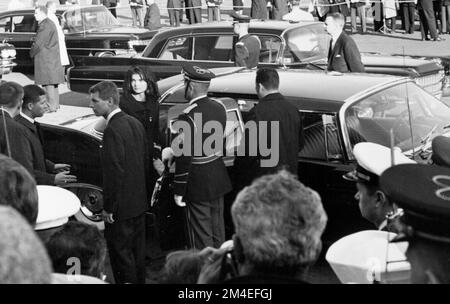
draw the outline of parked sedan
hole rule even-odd
[[[408,156],[420,162],[427,162],[431,152],[431,141],[437,134],[450,136],[450,132],[447,128],[450,120],[450,109],[440,101],[420,87],[411,78],[368,74],[351,74],[339,75],[325,74],[319,71],[295,70],[279,70],[281,93],[296,106],[303,119],[305,138],[305,145],[298,155],[300,180],[320,193],[329,217],[329,223],[325,239],[331,241],[362,228],[373,228],[360,216],[357,204],[354,200],[355,185],[343,179],[341,175],[352,169],[355,160],[351,150],[357,142],[367,141],[389,146],[391,139]],[[64,126],[44,125],[47,147],[45,151],[57,161],[72,162],[67,157],[75,157],[81,170],[77,175],[88,179],[94,174],[99,174],[98,159],[99,140],[104,128],[104,119],[88,120],[92,117],[84,117],[70,122],[66,122]],[[208,95],[232,106],[228,114],[229,138],[227,163],[230,175],[235,183],[238,179],[240,168],[235,168],[232,164],[236,147],[232,143],[238,143],[243,131],[248,112],[258,101],[254,84],[256,71],[239,68],[224,68],[213,70],[220,76],[212,80]],[[169,127],[176,117],[189,103],[184,97],[184,87],[182,75],[178,75],[158,82],[161,95],[160,104],[160,130],[167,146],[170,141]],[[97,147],[82,148],[84,144],[94,140],[98,140]],[[229,204],[233,201],[235,193],[231,193],[227,198]],[[80,147],[84,150],[77,152]]]
[[[116,55],[121,55],[132,56],[142,51],[156,32],[140,28],[121,25],[117,19],[102,5],[98,6],[81,6],[70,7],[66,10],[58,10],[57,15],[61,21],[66,38],[66,44],[69,55],[99,56]],[[32,71],[33,67],[33,62],[29,55],[29,51],[37,30],[37,23],[34,17],[34,9],[21,9],[17,10],[0,12],[0,40],[5,40],[16,47],[17,51],[17,65],[16,71]]]
[[[96,82],[106,79],[112,80],[121,87],[125,71],[132,65],[143,65],[150,66],[156,75],[160,79],[179,74],[184,63],[189,62],[207,68],[227,67],[235,65],[234,58],[234,46],[238,38],[234,33],[232,22],[214,22],[164,30],[155,35],[140,57],[130,58],[113,57],[109,58],[94,58],[90,57],[74,58],[75,67],[68,72],[71,89],[75,91],[86,92],[89,87]],[[285,21],[263,21],[251,20],[248,32],[259,37],[262,47],[259,62],[259,67],[283,67],[299,69],[326,70],[330,38],[322,22],[306,22],[292,23]],[[376,54],[362,54],[362,60],[368,73],[408,76],[437,97],[441,96],[444,76],[444,68],[440,63],[430,60],[422,60],[401,56],[391,56]]]

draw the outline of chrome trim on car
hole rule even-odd
[[[393,81],[390,79],[385,82],[365,90],[358,93],[350,97],[344,101],[344,103],[340,109],[338,115],[340,129],[341,127],[344,148],[346,153],[349,160],[354,160],[354,158],[348,132],[347,126],[345,122],[345,113],[348,108],[357,102],[366,97],[387,88],[395,86],[402,83],[415,82],[412,78],[407,77],[403,77]]]
[[[86,81],[93,81],[98,82],[105,81],[120,82],[124,82],[124,80],[122,79],[118,79],[96,78],[84,78],[73,77],[69,78],[73,81],[73,80]]]

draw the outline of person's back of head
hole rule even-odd
[[[204,258],[200,255],[198,251],[194,250],[182,250],[178,251],[175,251],[167,255],[166,260],[160,281],[160,283],[167,284],[196,284],[201,270],[204,263]]]
[[[31,227],[22,216],[17,213],[14,209],[4,206],[0,206],[0,284],[46,284],[51,282],[51,276],[52,270],[50,261],[43,245],[36,235]]]
[[[279,77],[278,73],[275,69],[271,68],[261,68],[257,70],[256,77],[256,82],[257,86],[259,84],[263,86],[267,90],[278,90],[279,86]]]
[[[235,226],[235,250],[239,266],[240,275],[259,274],[279,274],[292,277],[299,277],[306,271],[308,266],[315,262],[321,250],[321,237],[326,225],[327,217],[322,205],[320,197],[315,191],[303,185],[291,174],[283,170],[276,174],[260,177],[239,193],[231,209],[233,222]]]
[[[58,273],[79,274],[101,278],[104,272],[106,255],[106,243],[102,235],[96,226],[90,225],[85,223],[73,221],[70,221],[65,224],[47,240],[46,245],[48,253],[52,261],[54,271]],[[69,273],[78,262],[80,273]]]
[[[35,180],[24,167],[14,160],[10,158],[0,154],[0,205],[10,206],[15,209],[28,221],[30,225],[35,225],[38,213],[38,195]]]
[[[115,83],[111,81],[103,81],[101,82],[96,84],[91,87],[90,88],[88,93],[93,94],[98,93],[98,95],[101,99],[106,100],[111,99],[113,104],[115,105],[119,105],[119,94],[118,89]]]
[[[22,99],[24,95],[24,91],[22,86],[15,82],[3,82],[0,86],[0,106],[1,106],[7,109],[17,109],[20,107]]]

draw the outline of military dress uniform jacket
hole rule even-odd
[[[286,169],[293,174],[297,175],[298,161],[298,154],[304,145],[304,135],[301,118],[300,114],[295,106],[284,98],[284,96],[278,93],[274,93],[263,97],[259,102],[249,113],[249,120],[257,122],[268,122],[268,128],[271,126],[270,122],[279,122],[279,130],[278,134],[279,144],[279,160],[277,165],[272,167],[261,167],[261,159],[270,159],[270,156],[264,156],[258,155],[258,167],[256,171],[257,176],[274,173],[282,168]],[[268,147],[273,146],[270,129],[267,131],[268,143]],[[246,147],[249,147],[249,139],[246,135]],[[249,174],[255,174],[255,171]]]
[[[33,174],[32,150],[27,137],[27,132],[25,128],[14,120],[7,112],[0,111],[0,153],[8,156],[8,152],[6,142],[5,130],[5,126],[3,122],[3,117],[4,115],[9,141],[11,154],[11,158],[19,163],[26,168],[31,175]]]
[[[346,34],[347,33],[342,32],[335,44],[333,49],[331,43],[328,56],[328,71],[349,72],[364,72],[364,66],[361,60],[361,55],[356,44],[353,39]]]
[[[216,153],[212,155],[206,155],[201,148],[201,156],[194,155],[193,144],[190,148],[192,156],[184,155],[176,158],[176,168],[174,180],[174,194],[183,196],[185,201],[210,201],[220,198],[231,190],[231,183],[225,165],[221,156],[223,151],[219,149],[215,149]],[[212,133],[206,133],[202,134],[202,130],[205,124],[209,121],[218,121],[223,127],[225,131],[226,119],[226,111],[224,106],[218,102],[210,100],[207,96],[192,103],[179,117],[179,119],[187,122],[193,131],[191,134],[190,142],[195,144],[195,138],[201,138],[202,147],[204,142]],[[202,121],[200,125],[195,118],[201,113]],[[185,131],[181,137],[188,136]],[[182,143],[187,143],[185,138]]]
[[[55,167],[54,163],[46,159],[44,154],[42,137],[36,125],[29,121],[21,115],[16,115],[15,120],[26,128],[27,132],[27,138],[30,144],[32,154],[33,170],[37,185],[54,185],[55,178],[55,174],[49,173],[54,171]]]
[[[30,49],[30,57],[34,59],[34,69],[35,83],[39,85],[55,85],[65,82],[64,73],[64,69],[61,63],[60,56],[60,52],[58,32],[55,23],[48,18],[45,18],[39,25],[35,40]]]
[[[257,67],[259,60],[261,47],[261,43],[258,37],[254,35],[247,34],[241,37],[238,41],[235,46],[235,60],[236,66],[251,68]]]
[[[135,118],[128,115],[123,112],[119,112],[112,117],[107,126],[104,132],[101,158],[103,173],[104,210],[113,214],[115,220],[125,220],[133,218],[143,214],[148,208],[148,193],[147,189],[148,167],[148,156],[146,152],[146,137],[144,128],[140,122]]]

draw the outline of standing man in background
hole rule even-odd
[[[132,21],[132,25],[135,26],[142,27],[144,24],[143,14],[144,12],[144,7],[143,0],[129,0],[130,10],[131,8]]]
[[[38,6],[35,10],[35,18],[39,24],[38,30],[35,40],[32,45],[30,51],[31,58],[34,58],[34,68],[35,84],[43,86],[46,92],[48,103],[49,101],[50,112],[56,112],[59,108],[59,98],[58,85],[65,82],[64,69],[61,63],[61,59],[58,32],[56,25],[48,16],[48,9],[44,6]]]
[[[250,19],[248,16],[239,15],[234,11],[230,14],[234,20],[233,25],[234,29],[234,33],[237,34],[239,39],[235,46],[235,62],[236,66],[246,67],[251,69],[256,67],[258,65],[261,47],[261,43],[258,37],[254,35],[249,35],[248,30]]]
[[[117,87],[113,82],[103,81],[91,87],[89,91],[91,98],[90,106],[93,110],[96,116],[102,116],[107,120],[103,138],[103,146],[101,154],[103,178],[104,206],[102,216],[105,222],[105,234],[113,271],[116,283],[145,283],[145,213],[148,208],[148,194],[147,183],[149,163],[146,145],[146,136],[144,128],[138,120],[122,112],[119,107],[119,95]]]
[[[182,9],[182,0],[168,0],[167,2],[167,6],[170,24],[170,26],[179,27],[180,25],[180,13]]]
[[[364,72],[364,66],[361,60],[361,56],[357,46],[353,39],[346,34],[343,30],[345,23],[345,17],[340,13],[332,13],[328,14],[325,22],[326,30],[332,37],[328,57],[328,71],[347,72]]]

